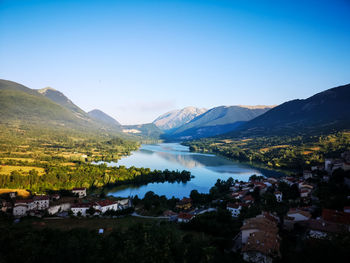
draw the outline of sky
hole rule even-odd
[[[170,110],[190,106],[209,108],[222,105],[275,105],[297,98],[306,98],[318,92],[337,86],[350,83],[350,0],[304,0],[282,1],[278,0],[184,1],[116,1],[62,0],[58,1],[42,0],[0,0],[0,78],[14,81],[34,89],[52,87],[62,92],[86,112],[96,108],[109,114],[123,124],[135,124],[152,122],[156,117]]]

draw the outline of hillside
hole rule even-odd
[[[35,91],[17,83],[5,80],[0,80],[0,113],[1,123],[10,123],[15,121],[30,124],[42,124],[46,126],[53,126],[57,125],[62,126],[73,127],[78,125],[87,126],[93,125],[89,119],[79,118],[76,113],[69,110],[58,104],[53,102],[49,99]]]
[[[78,113],[81,117],[85,116],[86,118],[86,113],[76,105],[67,97],[61,92],[49,87],[45,88],[37,90],[37,92],[38,92],[54,102],[74,112]]]
[[[157,126],[157,127],[165,131],[167,131],[175,129],[187,123],[196,117],[202,114],[207,111],[206,109],[202,108],[191,107],[187,107],[185,108],[171,111],[164,114],[160,116],[152,122]]]
[[[274,108],[262,115],[240,126],[238,130],[224,136],[225,137],[271,135],[285,135],[302,134],[306,133],[311,134],[325,133],[350,128],[350,84],[326,90],[306,99],[299,99],[286,102]]]
[[[102,137],[117,136],[128,137],[115,128],[107,125],[101,125],[101,123],[89,117],[90,116],[73,103],[65,96],[60,92],[52,89],[34,90],[14,82],[6,80],[0,80],[0,123],[2,131],[14,130],[24,132],[28,134],[32,131],[36,130],[42,133],[54,135],[60,133],[78,134],[82,136],[93,136]]]
[[[103,123],[113,126],[117,127],[115,128],[120,128],[121,126],[121,124],[116,120],[112,117],[100,110],[96,109],[92,110],[93,111],[88,112],[88,116],[89,116],[95,120],[96,120]]]
[[[243,122],[248,121],[268,111],[272,107],[266,106],[261,106],[257,107],[249,106],[222,106],[213,108],[198,116],[189,122],[180,127],[172,132],[168,137],[175,139],[189,139],[207,137],[214,136],[220,134],[222,134],[235,129],[242,125]]]

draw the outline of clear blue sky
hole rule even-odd
[[[264,1],[260,0],[224,1],[145,1],[91,1],[87,0],[75,1],[0,0],[0,78],[12,80],[36,89],[50,86],[63,92],[79,106],[87,111],[98,107],[124,124],[150,122],[165,111],[190,105],[208,108],[221,105],[236,105],[277,104],[296,98],[305,98],[318,92],[335,86],[350,83],[350,0],[309,1],[289,0]]]

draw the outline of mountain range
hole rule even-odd
[[[298,99],[289,101],[277,106],[220,106],[208,110],[192,107],[171,111],[160,116],[152,123],[137,125],[123,125],[105,113],[96,109],[87,113],[77,106],[61,92],[51,88],[35,90],[14,82],[6,80],[0,80],[0,126],[3,131],[11,127],[15,130],[22,130],[29,127],[54,131],[61,130],[83,134],[106,134],[128,138],[143,139],[147,138],[157,139],[162,138],[166,140],[184,140],[215,136],[223,138],[302,134],[315,134],[350,129],[350,84],[337,87],[319,93],[306,99]]]
[[[266,112],[274,106],[219,106],[206,111],[198,115],[182,125],[167,131],[168,132],[162,136],[167,139],[177,140],[192,139],[213,136],[226,133],[237,128],[245,122],[251,120],[260,115]],[[171,121],[176,121],[176,115],[172,115],[175,117],[168,121],[168,125],[172,125]]]
[[[182,109],[178,109],[176,110],[170,111],[160,116],[152,122],[156,125],[156,126],[165,131],[170,131],[175,129],[189,122],[196,117],[206,112],[208,110],[203,108],[198,108],[190,106],[191,107],[186,107]]]
[[[77,132],[80,134],[106,134],[114,136],[120,136],[126,138],[148,137],[154,133],[157,139],[162,132],[154,124],[147,124],[139,126],[139,132],[138,136],[123,131],[123,126],[113,118],[99,110],[94,110],[87,113],[77,106],[68,98],[63,93],[52,88],[46,88],[37,90],[29,88],[15,82],[4,80],[0,80],[0,124],[3,124],[3,128],[12,126],[32,128],[53,131]]]
[[[306,99],[298,99],[289,101],[277,106],[263,114],[243,124],[236,130],[228,134],[225,134],[224,137],[251,136],[283,135],[300,134],[318,134],[341,130],[350,128],[350,84],[332,88],[314,95]]]

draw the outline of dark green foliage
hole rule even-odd
[[[133,262],[144,263],[173,262],[232,262],[232,258],[229,254],[225,253],[216,247],[214,241],[206,238],[187,234],[183,237],[180,231],[175,226],[165,223],[159,224],[149,225],[139,224],[132,226],[125,231],[114,231],[105,235],[98,235],[97,231],[91,231],[83,229],[76,229],[65,232],[64,231],[48,229],[40,230],[1,228],[0,243],[0,256],[1,262],[21,262],[25,263],[36,262],[91,262],[95,263],[100,262],[112,263],[110,262],[127,263]]]
[[[216,138],[206,139],[184,143],[190,146],[190,151],[206,152],[210,152],[224,156],[233,159],[247,162],[260,163],[273,168],[295,170],[309,169],[312,165],[319,165],[324,163],[325,158],[339,158],[341,153],[350,149],[350,132],[337,132],[329,134],[316,136],[281,136],[259,137],[244,139],[228,140]]]
[[[123,166],[117,167],[108,167],[108,169],[106,164],[96,165],[82,163],[71,169],[70,167],[58,165],[47,165],[45,168],[45,174],[41,176],[31,172],[29,175],[22,175],[17,172],[12,172],[10,176],[6,175],[0,175],[0,188],[19,188],[42,192],[49,190],[71,189],[75,187],[84,187],[89,188],[93,187],[112,186],[124,184],[133,184],[140,185],[155,182],[188,182],[191,178],[191,174],[187,171],[172,171],[166,170],[162,171],[156,170],[152,171],[148,168],[134,168],[136,167],[127,168]]]

